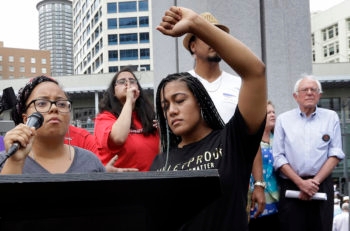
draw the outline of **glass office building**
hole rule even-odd
[[[151,23],[150,1],[146,0],[79,0],[73,0],[73,32],[74,42],[73,46],[74,60],[74,74],[114,73],[126,66],[132,67],[136,71],[141,71],[152,70],[151,43],[151,31],[150,27]]]

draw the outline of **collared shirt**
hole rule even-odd
[[[334,156],[341,160],[345,157],[345,155],[342,149],[342,142],[339,118],[335,111],[317,107],[314,113],[308,117],[297,108],[284,113],[277,117],[274,132],[273,154],[274,158],[274,167],[277,171],[283,164],[290,164],[291,168],[301,177],[308,176],[315,176],[328,158]],[[286,178],[283,174],[282,177]]]

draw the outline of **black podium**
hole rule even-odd
[[[75,174],[0,175],[0,230],[29,231],[59,230],[66,231],[92,230],[145,231],[167,231],[178,230],[181,225],[191,218],[201,209],[220,196],[221,192],[219,178],[217,170],[207,170],[203,171],[150,172]]]

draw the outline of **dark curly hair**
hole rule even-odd
[[[55,83],[58,85],[60,84],[54,79],[50,77],[42,75],[42,76],[35,77],[29,80],[29,82],[23,87],[19,89],[17,97],[16,104],[13,108],[11,112],[11,117],[15,124],[17,125],[24,122],[22,116],[23,113],[25,113],[27,108],[26,103],[34,88],[39,84],[43,82],[47,82],[47,81]]]
[[[117,97],[115,97],[115,84],[118,77],[120,73],[124,72],[128,72],[132,74],[137,81],[138,89],[139,87],[140,94],[135,103],[135,110],[137,115],[141,122],[143,130],[143,134],[146,135],[154,134],[158,131],[153,125],[153,121],[155,118],[155,113],[153,105],[150,101],[146,96],[138,80],[133,72],[132,68],[125,67],[115,74],[110,83],[107,89],[104,93],[102,98],[99,103],[99,112],[107,111],[112,113],[118,118],[123,108],[123,105]],[[135,129],[133,122],[130,128]]]
[[[214,130],[222,129],[225,125],[225,124],[218,112],[211,98],[206,90],[202,84],[198,79],[187,72],[182,72],[168,75],[167,77],[162,80],[158,86],[156,96],[156,104],[157,118],[159,122],[161,134],[161,139],[162,151],[165,152],[170,148],[176,147],[181,140],[181,136],[176,136],[169,128],[167,123],[167,119],[163,110],[161,100],[161,94],[165,95],[164,94],[164,89],[167,84],[173,81],[183,81],[198,101],[203,118],[210,128]]]

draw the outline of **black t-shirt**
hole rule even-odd
[[[222,186],[222,196],[204,209],[192,220],[185,224],[181,230],[243,230],[247,230],[247,215],[246,210],[249,181],[253,162],[259,146],[265,125],[265,121],[261,126],[260,131],[252,135],[247,134],[247,127],[237,107],[235,114],[222,130],[217,130],[213,131],[203,139],[197,142],[187,145],[182,148],[175,148],[170,151],[168,157],[168,163],[165,169],[166,153],[162,153],[156,157],[151,167],[152,171],[204,170],[207,169],[218,169]]]

